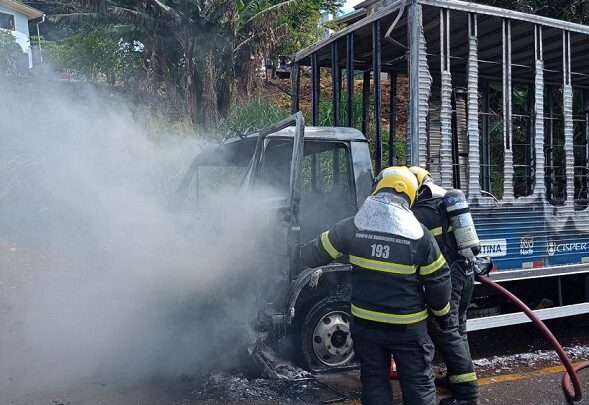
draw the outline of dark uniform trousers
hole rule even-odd
[[[434,348],[423,321],[420,325],[413,325],[404,331],[379,330],[352,324],[352,335],[356,354],[361,366],[362,398],[362,405],[390,405],[392,396],[392,388],[389,374],[392,354],[396,363],[404,404],[409,405],[436,405],[436,395],[431,364],[434,354]]]
[[[466,346],[466,348],[469,352],[466,321],[467,321],[467,311],[474,289],[474,271],[465,272],[460,269],[455,269],[451,274],[452,287],[451,302],[451,315],[456,314],[458,321],[458,330]]]
[[[430,334],[435,346],[441,354],[447,367],[447,374],[452,387],[453,397],[461,399],[473,399],[479,397],[478,386],[469,347],[466,329],[467,311],[474,287],[474,274],[470,271],[466,271],[460,266],[453,266],[451,273],[452,290],[450,302],[450,318],[446,330],[441,330],[431,319],[428,326]]]
[[[474,275],[471,267],[466,265],[463,257],[456,253],[458,249],[453,233],[449,230],[439,207],[440,198],[425,200],[419,200],[413,208],[413,212],[420,222],[426,226],[430,232],[437,240],[443,254],[450,266],[452,290],[450,301],[450,318],[443,331],[433,321],[429,322],[429,332],[437,350],[441,353],[447,368],[447,373],[454,398],[467,400],[478,398],[478,387],[476,375],[469,348],[466,331],[467,310],[474,288]]]

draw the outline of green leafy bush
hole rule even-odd
[[[84,76],[86,80],[92,82],[105,81],[111,85],[122,84],[131,79],[136,80],[136,75],[140,66],[142,54],[141,47],[133,39],[133,33],[126,28],[117,26],[108,28],[99,28],[91,31],[79,33],[66,38],[60,42],[49,45],[48,49],[51,55],[53,63],[57,69]]]
[[[19,68],[20,62],[23,57],[23,51],[10,31],[0,30],[0,76],[4,76],[4,77],[16,75],[20,73]]]

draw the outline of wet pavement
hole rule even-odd
[[[268,380],[249,375],[222,373],[212,373],[169,380],[161,379],[138,385],[116,385],[90,381],[86,384],[81,384],[64,391],[31,393],[17,397],[9,397],[0,393],[0,404],[39,404],[43,405],[98,404],[124,405],[131,404],[209,405],[230,404],[255,404],[266,405],[289,404],[359,404],[361,388],[358,370],[345,372],[319,374],[314,378],[295,381]],[[545,349],[541,341],[535,337],[533,329],[529,325],[511,327],[473,333],[470,338],[480,383],[481,404],[566,404],[560,383],[564,369],[553,352]],[[589,359],[589,315],[554,322],[550,325],[565,343],[567,352],[575,362]],[[393,381],[394,405],[402,404],[398,382]],[[589,370],[581,375],[582,384],[587,397],[589,397]],[[440,399],[449,393],[441,388],[437,390]],[[439,374],[444,371],[438,361],[435,368]],[[589,404],[589,398],[585,398],[578,404]],[[524,352],[513,350],[524,348]]]
[[[294,404],[359,404],[361,388],[358,371],[318,374],[314,378],[291,381],[264,379],[252,374],[228,373],[216,373],[198,374],[176,378],[163,377],[137,383],[114,382],[110,379],[95,378],[91,380],[78,381],[67,388],[55,389],[41,389],[37,381],[27,382],[27,390],[18,394],[0,390],[0,405],[101,405],[161,404],[180,405],[258,404],[263,405]],[[471,349],[478,373],[481,392],[481,404],[528,404],[533,405],[566,404],[560,383],[564,369],[554,353],[532,325],[522,325],[474,332],[469,335]],[[562,342],[574,362],[589,360],[589,315],[549,321],[548,326]],[[32,269],[44,258],[34,255],[26,256],[27,264],[21,259],[13,262],[9,255],[0,255],[0,315],[11,313],[14,309],[3,304],[2,297],[10,293],[18,293],[18,284],[35,275],[32,270],[20,272],[17,277],[5,269],[18,267]],[[589,405],[589,370],[580,374],[586,398],[578,403]],[[394,405],[401,404],[398,382],[394,381]],[[440,363],[436,358],[436,372],[444,373]],[[449,394],[440,388],[438,393],[439,399]],[[0,373],[4,370],[0,358]],[[4,249],[10,251],[11,245]]]
[[[131,404],[210,405],[258,404],[263,405],[292,404],[360,404],[360,386],[358,372],[346,372],[319,376],[318,381],[281,382],[243,378],[238,376],[226,376],[214,379],[215,383],[208,383],[206,388],[202,389],[201,384],[193,381],[158,382],[141,386],[113,386],[97,384],[80,385],[64,392],[49,392],[25,395],[18,398],[2,398],[2,404],[36,404],[47,405],[100,404],[123,405]],[[481,404],[532,404],[537,405],[566,404],[560,385],[563,367],[553,366],[518,373],[502,374],[480,378]],[[393,405],[401,404],[398,382],[393,382],[394,396]],[[583,379],[583,390],[589,395],[589,376],[585,375]],[[449,394],[444,389],[438,389],[438,399]],[[577,404],[589,404],[586,398]]]

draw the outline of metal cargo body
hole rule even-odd
[[[589,132],[589,27],[534,15],[454,0],[369,1],[360,4],[356,12],[361,18],[348,19],[350,25],[295,55],[293,67],[292,110],[299,111],[301,66],[310,66],[312,124],[320,124],[320,70],[331,71],[332,104],[330,121],[336,126],[358,126],[370,141],[376,172],[384,166],[398,163],[426,166],[441,186],[460,188],[466,193],[473,212],[484,255],[492,256],[497,265],[497,279],[589,272],[589,198],[588,194]],[[395,144],[405,139],[406,159],[399,158]],[[362,98],[362,117],[354,117],[353,102]],[[398,92],[406,92],[408,103],[406,109],[397,102]],[[386,112],[383,106],[385,80],[390,88]],[[362,94],[355,87],[353,77],[363,81]],[[400,127],[399,122],[406,122],[406,131]]]

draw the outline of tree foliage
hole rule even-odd
[[[111,85],[124,84],[137,73],[140,66],[141,46],[133,40],[132,32],[119,26],[110,28],[100,28],[89,31],[85,31],[68,37],[58,43],[45,43],[45,47],[49,50],[55,67],[65,72],[84,76],[88,81],[95,82],[104,80]]]
[[[342,1],[336,0],[301,0],[286,14],[281,17],[280,22],[287,24],[289,28],[289,36],[277,46],[274,51],[274,55],[291,55],[305,47],[309,46],[315,42],[324,31],[317,25],[320,18],[320,11],[330,12],[335,15],[342,5]]]
[[[0,30],[0,76],[11,76],[19,74],[20,70],[19,68],[23,55],[23,51],[10,31]]]
[[[320,8],[336,9],[338,0],[230,0],[64,0],[52,3],[49,19],[57,24],[94,30],[99,27],[126,26],[135,34],[135,39],[144,46],[138,80],[147,94],[177,101],[195,123],[213,124],[227,113],[238,86],[241,94],[250,95],[258,79],[258,72],[264,58],[277,52],[292,52],[300,46],[314,41]],[[92,61],[78,67],[91,75],[93,71],[108,71],[114,62],[110,59],[112,47],[107,38],[91,36],[86,43],[78,46],[74,43],[84,38],[78,37],[69,43],[71,51],[86,52],[88,45],[97,46],[97,52],[86,56]]]
[[[511,9],[528,13],[579,23],[589,24],[589,0],[572,0],[568,1],[556,0],[477,0],[477,2],[499,7]]]

